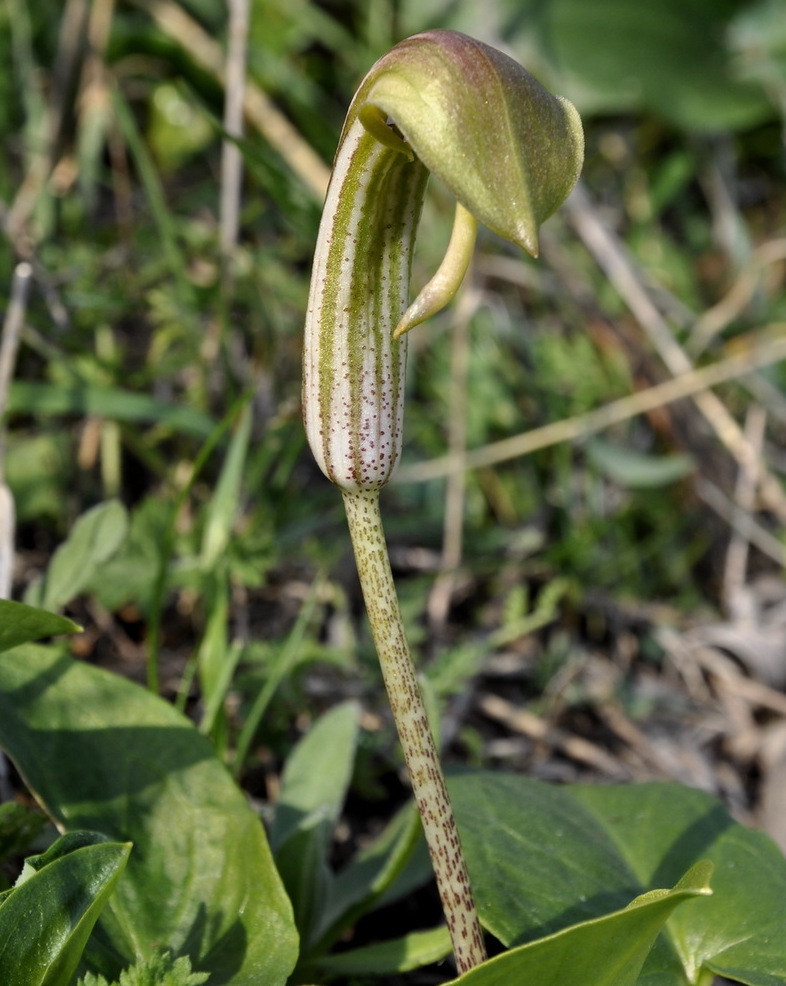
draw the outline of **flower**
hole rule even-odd
[[[538,226],[562,204],[578,178],[583,156],[583,134],[577,111],[567,100],[551,95],[510,57],[463,34],[438,29],[413,36],[393,48],[372,67],[353,98],[339,142],[320,227],[314,261],[304,343],[303,403],[306,431],[313,453],[324,473],[345,492],[379,490],[390,478],[401,452],[406,331],[446,305],[458,289],[471,256],[477,220],[536,256]],[[438,176],[458,200],[453,238],[441,267],[412,305],[408,307],[411,259],[428,173]]]

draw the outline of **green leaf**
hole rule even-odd
[[[576,925],[548,937],[517,948],[490,960],[454,980],[450,986],[509,986],[513,983],[532,983],[538,986],[567,986],[570,982],[585,986],[635,986],[643,964],[658,934],[673,910],[684,901],[711,893],[707,882],[712,870],[711,864],[699,863],[688,872],[672,890],[655,891],[636,899],[627,907],[609,915]]]
[[[483,924],[508,947],[559,932],[569,926],[606,915],[642,893],[674,884],[688,868],[703,859],[715,864],[713,900],[687,904],[669,921],[666,936],[658,943],[644,967],[646,986],[686,986],[697,982],[700,971],[713,970],[754,986],[782,986],[786,981],[786,859],[766,837],[734,822],[720,803],[703,793],[673,784],[559,788],[518,776],[470,770],[448,780]]]
[[[378,976],[406,972],[444,959],[451,951],[450,935],[445,925],[430,930],[410,933],[404,937],[331,955],[319,961],[319,970],[330,976]]]
[[[450,776],[448,783],[483,924],[507,947],[557,932],[565,927],[618,910],[646,889],[635,877],[605,830],[578,803],[568,788],[556,787],[512,775],[475,771]]]
[[[660,0],[658,4],[636,3],[624,0],[534,0],[517,1],[516,19],[527,28],[512,43],[513,50],[525,45],[538,57],[544,54],[549,62],[531,70],[545,69],[549,84],[573,100],[581,113],[614,113],[647,110],[681,127],[705,132],[748,127],[773,115],[772,107],[761,87],[736,79],[725,39],[731,19],[741,5],[734,0]]]
[[[115,612],[128,602],[133,601],[136,607],[144,612],[148,611],[159,565],[160,554],[165,543],[172,510],[172,504],[162,502],[161,498],[151,495],[136,506],[131,514],[128,533],[119,549],[107,560],[96,568],[90,580],[84,587],[84,591],[93,595],[111,612]]]
[[[690,456],[677,454],[669,455],[646,455],[601,439],[594,439],[586,443],[586,449],[589,459],[601,473],[621,486],[632,489],[657,488],[677,481],[691,474],[695,469],[695,463]]]
[[[209,503],[201,547],[200,566],[205,573],[211,571],[227,550],[238,509],[243,472],[249,445],[252,418],[250,405],[248,403],[241,412],[228,449],[221,473]]]
[[[751,986],[782,986],[786,981],[786,858],[767,836],[736,823],[720,803],[705,793],[667,784],[648,784],[607,788],[577,787],[574,795],[601,822],[644,887],[668,883],[679,871],[701,856],[714,862],[713,899],[681,908],[669,922],[669,937],[689,982],[694,982],[698,970],[704,969]],[[655,974],[664,962],[655,954],[645,968]]]
[[[25,595],[25,602],[50,610],[57,610],[79,595],[92,579],[97,568],[117,551],[127,533],[128,525],[127,512],[119,501],[109,501],[98,505],[87,511],[76,521],[67,540],[57,548],[51,560],[45,576],[30,585]]]
[[[89,828],[136,846],[127,870],[88,947],[87,957],[94,971],[112,975],[138,958],[151,956],[156,943],[166,943],[175,955],[188,954],[198,969],[212,973],[211,986],[250,986],[283,984],[294,964],[298,944],[289,904],[271,858],[262,825],[204,737],[167,703],[123,678],[73,660],[49,648],[28,645],[0,657],[0,742],[52,817],[65,829]]]
[[[423,837],[422,826],[414,802],[410,801],[398,812],[376,840],[341,871],[332,882],[330,896],[322,911],[316,933],[319,940],[319,950],[331,944],[361,916],[375,908],[396,902],[433,878],[433,870]]]
[[[97,416],[117,421],[158,424],[179,432],[207,439],[216,425],[208,416],[189,406],[168,404],[143,394],[81,382],[72,386],[31,381],[16,381],[11,384],[9,398],[9,413],[33,414],[37,417],[72,415],[80,417]]]
[[[69,454],[69,442],[63,433],[45,431],[42,423],[36,415],[36,434],[26,434],[15,431],[8,435],[4,463],[4,470],[7,482],[14,495],[18,522],[36,519],[44,516],[60,521],[62,516],[63,500],[63,490],[67,487],[75,464]]]
[[[776,105],[783,106],[783,97],[786,90],[786,21],[783,16],[782,0],[754,0],[740,7],[728,27],[727,42],[734,58],[736,74],[741,79],[758,81]]]
[[[290,755],[283,771],[281,795],[277,804],[270,836],[278,867],[294,908],[298,927],[305,942],[313,944],[317,927],[330,893],[332,878],[327,863],[328,850],[333,827],[340,813],[352,775],[357,744],[358,722],[358,707],[356,702],[346,702],[325,713],[298,744]]]
[[[4,981],[20,986],[62,986],[71,980],[93,926],[113,891],[128,859],[131,846],[107,841],[90,833],[80,833],[76,839],[65,837],[53,845],[45,856],[38,857],[30,873],[0,903],[0,967],[5,973]]]
[[[241,484],[251,431],[251,409],[247,403],[239,416],[215,490],[208,506],[199,559],[199,566],[203,574],[207,614],[205,631],[197,656],[200,683],[205,701],[205,711],[201,725],[201,731],[216,738],[216,725],[220,729],[222,707],[241,651],[240,644],[228,645],[229,595],[230,590],[225,567],[221,563],[228,549],[239,504]]]
[[[101,833],[79,830],[65,834],[52,843],[44,853],[33,855],[26,858],[21,873],[16,881],[15,888],[53,862],[64,857],[78,849],[110,841]]]
[[[32,811],[19,803],[11,801],[0,804],[0,863],[12,856],[25,852],[40,832],[44,824],[44,818],[40,813]]]
[[[282,786],[271,830],[271,845],[275,848],[283,843],[295,831],[312,820],[325,818],[333,825],[341,811],[352,774],[357,743],[359,707],[355,701],[349,701],[341,704],[322,715],[298,744],[287,759],[282,776]]]
[[[55,635],[81,632],[81,627],[69,619],[29,605],[8,600],[0,600],[0,652],[8,650],[22,644]]]

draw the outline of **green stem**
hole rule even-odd
[[[342,491],[360,581],[384,679],[436,877],[438,888],[452,941],[458,970],[461,974],[485,960],[486,953],[455,819],[404,630],[382,525],[378,491]]]

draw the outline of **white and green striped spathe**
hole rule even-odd
[[[580,120],[572,104],[547,92],[520,66],[502,53],[454,31],[432,31],[407,39],[378,61],[363,81],[350,108],[337,151],[316,247],[306,323],[303,386],[304,416],[309,443],[322,470],[341,490],[376,491],[389,480],[401,452],[406,331],[444,306],[457,290],[471,254],[476,219],[535,254],[538,225],[560,205],[574,184],[581,166],[583,142]],[[408,310],[412,250],[429,172],[438,176],[457,197],[457,221],[449,252],[436,276]]]
[[[406,339],[395,340],[392,335],[407,305],[412,250],[428,173],[418,160],[382,144],[356,117],[346,128],[337,154],[323,214],[314,262],[306,324],[303,391],[306,430],[314,455],[325,474],[342,489],[378,489],[388,480],[397,461],[401,446]]]

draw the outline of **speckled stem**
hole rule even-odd
[[[442,772],[438,753],[430,728],[404,630],[381,521],[378,491],[344,491],[343,495],[360,581],[389,699],[403,749],[416,803],[421,817],[453,946],[458,970],[461,974],[485,960],[486,954],[457,827]]]

